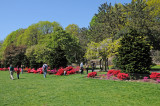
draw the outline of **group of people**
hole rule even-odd
[[[13,74],[15,71],[13,65],[11,64],[9,68],[10,75],[10,79],[14,80],[12,79],[14,79]],[[17,68],[17,72],[16,70],[17,76],[18,80],[19,79],[20,71],[21,68],[21,74],[23,74],[24,65],[21,65],[20,70],[18,66]],[[42,70],[44,74],[44,78],[46,78],[46,77],[48,66],[49,65],[45,64],[42,66]]]
[[[47,64],[43,64],[42,69],[44,76],[45,79],[46,77],[48,66]],[[10,76],[10,77],[13,81],[14,77],[13,79],[14,68],[12,64],[11,64],[9,68]],[[19,79],[20,71],[21,68],[21,74],[23,74],[24,65],[21,65],[20,70],[17,66],[17,72],[16,70],[17,74],[17,78]],[[94,62],[92,60],[91,65],[92,71],[93,73],[96,66]],[[80,66],[81,74],[83,74],[83,70],[84,70],[83,66],[83,62],[81,62]],[[88,75],[89,65],[89,64],[86,64],[85,69],[86,67],[86,69]],[[64,72],[64,74],[65,74],[65,73]]]
[[[10,76],[10,77],[13,81],[14,78],[13,77],[14,70],[15,72],[13,65],[11,64],[9,68]],[[16,70],[17,74],[17,78],[19,79],[20,70],[17,65],[17,72]],[[23,74],[23,71],[24,65],[21,65],[21,74]]]
[[[92,60],[91,65],[92,72],[94,72],[95,67],[96,69],[96,65]],[[83,74],[83,70],[84,70],[83,66],[83,62],[81,62],[80,66],[80,70],[81,74]],[[85,68],[86,68],[87,73],[88,75],[89,65],[89,64],[86,64]]]

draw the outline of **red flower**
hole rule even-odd
[[[40,74],[43,74],[43,71],[41,69]]]
[[[31,71],[30,67],[27,71],[29,74]]]
[[[94,78],[97,74],[97,72],[90,72],[92,73],[88,73],[88,77],[93,77]]]
[[[107,75],[111,75],[111,74],[115,76],[117,76],[120,72],[120,70],[116,70],[112,69],[113,70],[109,70],[107,74]]]
[[[107,74],[113,74],[114,70],[109,70]]]
[[[71,74],[75,74],[75,71],[73,69],[69,71],[67,71],[67,75]]]
[[[150,76],[151,79],[156,79],[160,78],[160,73],[154,72],[152,72]]]
[[[60,75],[59,76],[64,74],[64,69],[62,67],[61,70],[60,68],[56,74],[56,75]]]
[[[130,78],[129,77],[129,75],[125,73],[119,73],[117,76],[117,78],[122,80]]]
[[[114,76],[117,76],[120,72],[120,70],[114,70],[113,73]]]
[[[73,67],[71,66],[69,66],[64,69],[67,71],[69,71],[73,69]]]
[[[38,73],[38,71],[37,70],[33,70],[33,73]]]

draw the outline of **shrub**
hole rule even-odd
[[[114,60],[116,61],[113,63],[125,73],[149,73],[150,67],[152,63],[151,62],[152,60],[150,56],[150,46],[149,44],[141,34],[137,33],[137,31],[133,30],[131,30],[125,34],[124,35],[121,41],[120,40],[120,45],[121,45],[118,49],[118,53]]]
[[[159,78],[160,78],[160,73],[154,72],[152,72],[150,76],[151,79],[155,79],[155,80]]]
[[[109,74],[113,74],[113,71],[115,70],[110,70],[107,72],[107,76]]]
[[[97,77],[97,72],[90,72],[92,73],[88,73],[88,77],[93,77],[93,79],[96,75]]]
[[[52,74],[56,74],[58,71],[55,69],[54,69],[50,71]]]
[[[110,79],[110,77],[114,74],[107,74],[107,78],[105,79]]]
[[[79,73],[80,67],[78,65],[75,69],[74,67],[74,71],[77,73]]]
[[[120,70],[114,70],[113,73],[114,76],[117,76],[120,72]]]
[[[27,71],[29,74],[31,71],[30,67]]]
[[[129,75],[125,73],[119,73],[117,76],[117,78],[121,80],[128,79],[129,77]]]
[[[160,83],[160,79],[155,80],[158,82],[156,83]]]
[[[71,74],[75,74],[76,73],[73,69],[69,71],[67,71],[67,75]]]
[[[120,70],[116,70],[112,69],[113,70],[110,70],[106,73],[108,74],[106,75],[111,74],[115,76],[117,76],[120,72]]]
[[[73,69],[73,67],[71,66],[69,66],[64,69],[67,71],[69,71]]]
[[[144,82],[148,82],[148,80],[149,82],[148,77],[144,77],[143,80]]]
[[[61,70],[60,68],[56,74],[56,75],[60,75],[59,76],[64,74],[64,69],[62,67]]]

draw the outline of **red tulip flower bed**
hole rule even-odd
[[[93,77],[97,76],[97,72],[90,72],[92,73],[88,73],[88,77],[90,77],[95,78]]]

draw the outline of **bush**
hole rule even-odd
[[[122,70],[122,72],[127,73],[149,73],[150,67],[152,63],[150,62],[152,61],[150,55],[150,46],[149,44],[142,35],[138,34],[136,31],[132,30],[130,32],[125,34],[120,42],[121,47],[119,47],[117,56],[115,57],[114,62],[115,66],[116,66]]]
[[[122,80],[130,78],[129,77],[129,75],[125,73],[119,73],[117,76],[117,78]]]
[[[92,73],[88,73],[88,77],[93,77],[94,78],[97,74],[97,72],[90,72]]]
[[[64,69],[62,67],[61,70],[60,68],[56,74],[56,75],[60,75],[59,76],[64,74]]]
[[[113,70],[109,70],[107,74],[108,75],[109,74],[113,74],[111,75],[117,76],[120,72],[120,70],[111,69]]]
[[[150,76],[151,79],[156,79],[154,80],[159,79],[160,79],[160,73],[154,72],[152,72]]]

